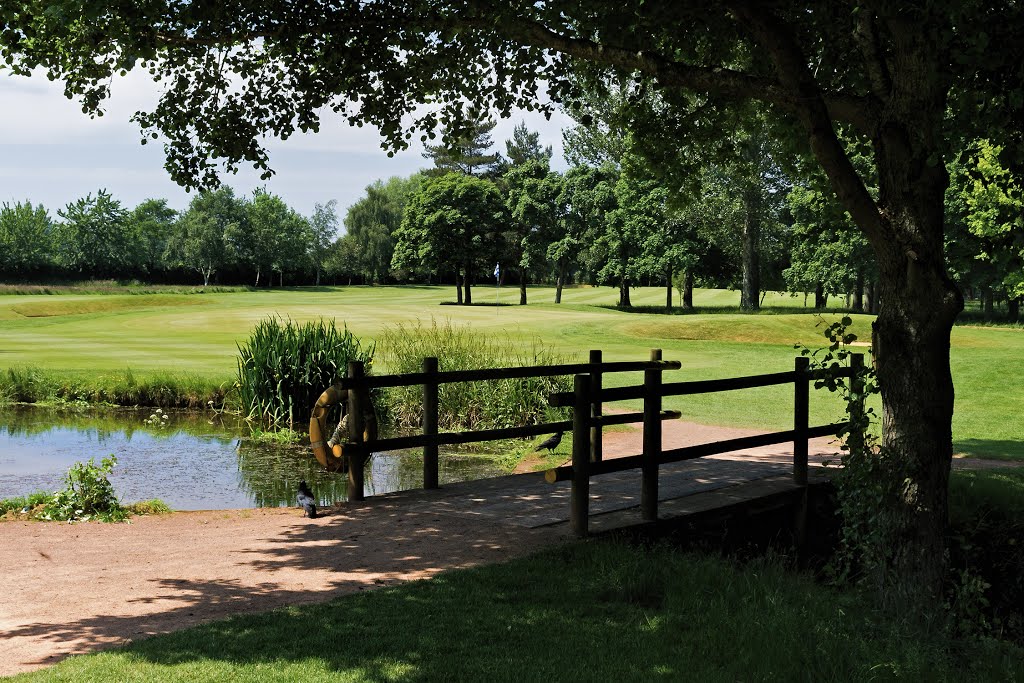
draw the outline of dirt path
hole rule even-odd
[[[5,586],[0,602],[0,676],[47,666],[69,655],[88,652],[239,613],[265,610],[285,605],[325,601],[336,596],[390,584],[429,577],[441,571],[507,560],[568,539],[560,528],[529,529],[466,516],[404,509],[387,499],[330,508],[321,519],[304,519],[300,509],[271,509],[189,512],[133,519],[131,524],[0,522],[0,560]],[[673,447],[739,436],[756,432],[673,421],[665,423],[664,444]],[[639,430],[606,434],[604,449],[607,458],[640,452]],[[786,460],[793,456],[783,447],[768,447],[723,457]],[[812,461],[825,458],[836,449],[825,439],[812,443]]]

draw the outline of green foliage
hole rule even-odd
[[[159,499],[150,499],[152,500],[142,501],[125,505],[125,508],[130,515],[136,516],[169,514],[173,511],[165,502]]]
[[[202,275],[204,286],[209,284],[210,277],[228,263],[229,253],[226,237],[228,232],[244,224],[246,217],[243,202],[236,198],[231,187],[224,187],[212,192],[201,192],[191,201],[187,210],[181,218],[165,249],[165,259],[169,262],[196,271]]]
[[[108,477],[116,465],[117,458],[112,454],[102,459],[101,464],[97,466],[92,457],[86,462],[79,462],[72,465],[65,477],[65,488],[55,493],[40,518],[57,521],[88,521],[93,519],[106,522],[123,522],[130,514],[118,501]]]
[[[469,327],[456,326],[447,320],[442,326],[433,320],[429,328],[418,322],[411,325],[400,324],[385,329],[380,339],[380,361],[390,374],[421,372],[423,357],[438,357],[440,371],[560,364],[564,361],[538,340],[526,349],[509,338],[473,333]],[[571,390],[571,377],[550,377],[483,381],[440,385],[439,390],[439,429],[451,431],[501,428],[539,423],[558,418],[548,412],[547,399],[550,393]],[[422,418],[422,389],[416,386],[388,389],[383,398],[384,409],[399,427],[420,426]]]
[[[409,198],[418,191],[422,178],[417,174],[409,178],[391,177],[386,183],[378,181],[366,187],[366,195],[349,207],[344,220],[346,231],[345,239],[353,241],[358,264],[357,269],[368,283],[383,282],[390,270],[395,248],[395,233],[400,227]]]
[[[53,494],[49,492],[39,491],[27,495],[9,498],[0,500],[0,517],[9,513],[21,513],[26,510],[25,514],[29,514],[39,507],[47,504],[52,500]]]
[[[505,207],[497,187],[491,181],[457,173],[449,173],[442,176],[428,179],[409,200],[400,228],[395,234],[396,244],[391,267],[397,270],[407,269],[423,273],[446,272],[452,267],[461,272],[466,284],[466,304],[471,303],[470,285],[474,277],[486,266],[494,263],[500,254],[499,232],[504,226]]]
[[[19,202],[13,205],[5,203],[0,208],[0,274],[6,277],[22,277],[43,270],[53,264],[54,260],[52,251],[55,227],[46,209],[41,204],[35,207],[29,202]]]
[[[334,323],[321,320],[301,324],[272,317],[258,322],[246,343],[238,344],[237,379],[237,399],[243,415],[273,429],[302,424],[308,420],[316,400],[325,389],[346,374],[348,361],[364,361],[368,371],[373,359],[374,346],[365,347],[346,327],[340,333]]]
[[[128,214],[119,201],[101,189],[94,198],[91,194],[67,205],[65,209],[57,211],[64,221],[57,229],[56,252],[58,264],[68,270],[93,276],[110,277],[134,270],[136,263],[135,242],[129,237],[128,224]]]
[[[952,574],[949,584],[948,606],[951,625],[955,632],[967,635],[993,635],[1024,643],[1024,559],[1024,468],[953,472],[950,482],[950,567]]]
[[[833,569],[841,581],[869,582],[880,601],[894,603],[903,598],[893,589],[898,582],[893,569],[900,546],[900,497],[907,479],[901,463],[879,444],[871,429],[875,410],[867,404],[868,397],[879,392],[877,381],[871,365],[864,365],[850,378],[839,377],[839,373],[851,367],[852,346],[858,336],[850,331],[853,321],[849,316],[844,317],[826,326],[824,333],[829,345],[813,351],[798,345],[802,355],[810,357],[810,369],[823,374],[813,382],[816,389],[824,388],[841,396],[844,402],[848,424],[838,435],[843,438],[841,468],[832,478],[836,485],[842,523],[840,548],[833,559]]]

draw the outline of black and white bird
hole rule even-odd
[[[304,509],[304,515],[313,518],[317,518],[316,500],[314,495],[308,486],[305,480],[301,480],[298,486],[297,499],[298,504]]]
[[[562,438],[563,432],[559,431],[542,442],[534,449],[538,452],[546,448],[551,452],[560,444]]]

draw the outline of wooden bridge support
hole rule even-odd
[[[659,494],[658,477],[662,446],[661,406],[662,402],[662,368],[657,367],[644,370],[643,423],[643,446],[641,496],[641,507],[642,519],[646,521],[656,521],[658,516],[658,498]],[[662,361],[662,350],[652,349],[650,353],[650,361]]]
[[[578,373],[574,378],[573,435],[572,464],[573,472],[570,496],[570,524],[577,537],[585,537],[588,533],[590,473],[589,463],[591,454],[590,441],[590,413],[591,409],[590,376]]]
[[[427,378],[423,383],[423,418],[422,427],[424,436],[434,436],[438,435],[439,386],[435,378],[438,372],[438,359],[434,357],[424,357],[422,369]],[[439,455],[438,443],[426,443],[423,447],[423,488],[428,489],[435,489],[439,487]]]

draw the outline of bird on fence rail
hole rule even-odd
[[[562,438],[563,432],[559,431],[542,442],[536,447],[535,451],[539,452],[545,448],[549,450],[549,453],[554,451],[560,443]]]
[[[298,504],[304,509],[304,515],[313,518],[317,518],[316,499],[312,492],[309,488],[305,480],[301,480],[298,486],[297,499]]]

